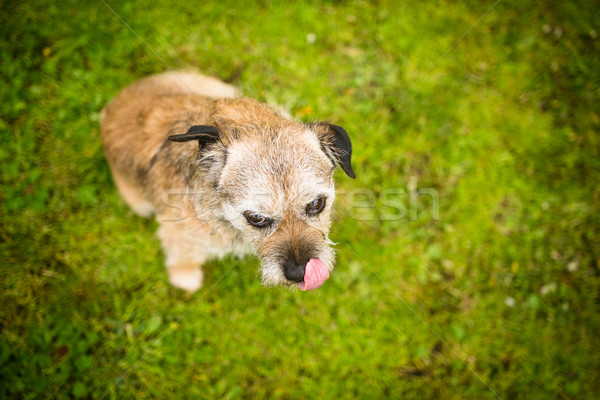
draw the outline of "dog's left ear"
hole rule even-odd
[[[327,133],[321,137],[321,143],[326,154],[331,158],[334,163],[338,163],[346,174],[348,176],[353,179],[356,177],[351,164],[352,144],[348,134],[345,129],[339,126],[327,123],[322,123],[319,125],[327,127]]]
[[[220,139],[219,132],[217,128],[213,126],[201,125],[194,125],[184,134],[170,135],[167,140],[174,142],[186,142],[188,141],[197,140],[201,149],[205,144],[215,142]]]

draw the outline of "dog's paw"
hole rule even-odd
[[[203,281],[203,272],[199,267],[194,269],[176,270],[169,270],[169,280],[172,285],[178,288],[185,290],[190,293],[197,291],[202,285]]]

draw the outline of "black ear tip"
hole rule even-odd
[[[172,135],[168,136],[168,140],[174,142],[186,142],[196,140],[198,141],[200,145],[205,143],[217,141],[219,138],[219,132],[217,128],[213,126],[199,125],[195,125],[190,127],[188,131],[184,134],[180,134]]]
[[[169,137],[168,135],[168,140],[174,142],[179,142],[186,141],[181,137],[185,135],[170,135]]]
[[[340,164],[340,165],[347,176],[351,178],[351,179],[355,179],[356,177],[355,173],[353,170],[352,166],[349,164]]]

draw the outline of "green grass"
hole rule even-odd
[[[101,2],[2,2],[0,16],[0,130],[3,134],[0,149],[0,398],[273,398],[592,399],[600,396],[600,189],[600,18],[598,2],[543,2],[503,0],[478,22],[493,2],[260,2],[239,6],[237,2],[108,1],[122,22]],[[256,258],[216,260],[206,265],[204,289],[191,296],[168,286],[155,223],[136,217],[117,196],[100,146],[98,112],[119,89],[138,78],[171,68],[195,68],[231,81],[251,97],[284,105],[303,120],[325,119],[345,127],[353,138],[355,182],[336,172],[339,193],[332,234],[338,250],[337,268],[323,288],[309,294],[259,286]],[[418,217],[386,220],[381,216],[398,211],[385,205],[382,193],[393,189],[405,191],[390,200],[410,209],[409,188],[436,190],[439,196],[439,220],[434,220],[429,197],[420,195]],[[352,193],[365,188],[375,193],[375,208],[352,210],[371,217],[365,221],[351,217]]]

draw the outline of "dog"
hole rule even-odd
[[[304,123],[292,120],[286,112],[241,95],[236,88],[217,79],[192,72],[168,72],[141,79],[122,90],[101,112],[100,124],[103,147],[113,178],[121,196],[138,215],[145,217],[155,216],[160,226],[157,233],[166,257],[165,262],[171,284],[189,292],[199,290],[203,281],[202,263],[231,253],[240,257],[250,253],[260,257],[260,282],[266,286],[298,287],[303,290],[314,289],[322,285],[334,267],[335,254],[328,236],[331,223],[330,214],[335,195],[333,173],[338,164],[350,178],[356,178],[351,163],[352,145],[347,132],[339,126],[323,122]]]

